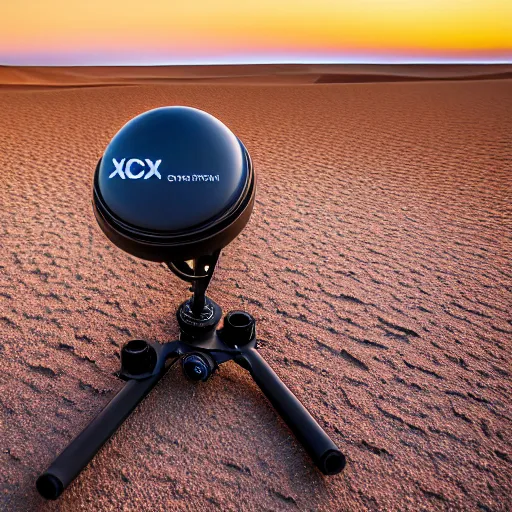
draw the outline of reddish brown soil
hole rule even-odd
[[[512,80],[499,81],[333,85],[157,85],[0,92],[0,333],[1,509],[22,511],[161,510],[463,510],[504,511],[512,509],[511,337],[512,117]],[[97,228],[91,209],[91,181],[96,161],[115,132],[132,116],[154,107],[178,104],[200,107],[221,119],[247,144],[260,179],[255,213],[244,233],[225,250],[209,294],[226,310],[244,307],[257,316],[263,355],[349,458],[345,473],[332,478],[321,476],[246,373],[228,362],[208,384],[192,385],[174,368],[57,502],[45,502],[34,489],[35,478],[121,387],[116,377],[119,347],[133,337],[164,341],[177,337],[174,309],[187,295],[187,287],[162,266],[137,260],[112,246]]]

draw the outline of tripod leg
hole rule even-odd
[[[345,457],[330,438],[290,390],[286,386],[261,356],[255,349],[249,349],[235,359],[238,364],[248,370],[260,388],[304,447],[323,474],[328,475],[333,475],[342,471],[346,462]]]
[[[39,493],[46,499],[57,499],[68,485],[76,478],[103,445],[115,432],[123,422],[165,374],[166,370],[143,380],[129,380],[117,394],[106,406],[89,424],[60,454],[53,462],[44,473],[40,475],[36,483]]]

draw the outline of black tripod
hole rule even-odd
[[[56,499],[90,461],[102,446],[165,374],[170,367],[169,362],[181,357],[181,365],[186,376],[193,381],[207,381],[221,364],[233,360],[249,372],[269,400],[302,444],[323,474],[332,475],[339,473],[345,467],[345,458],[334,443],[304,407],[279,378],[257,351],[256,327],[254,317],[243,311],[233,311],[225,315],[223,328],[216,329],[222,315],[221,307],[206,296],[205,292],[212,275],[218,254],[194,261],[194,276],[172,264],[168,265],[177,275],[192,281],[193,297],[181,304],[177,311],[177,318],[180,328],[180,340],[161,344],[138,340],[129,341],[121,350],[121,369],[119,375],[127,383],[91,423],[72,441],[37,480],[37,488],[41,495],[48,499]]]
[[[46,499],[56,499],[88,463],[102,446],[169,369],[171,361],[180,359],[185,375],[195,381],[207,381],[221,363],[232,360],[250,372],[256,382],[324,474],[335,475],[345,467],[345,457],[313,418],[257,352],[255,319],[244,311],[232,311],[225,316],[222,329],[216,329],[223,314],[220,306],[205,295],[222,248],[232,241],[247,224],[253,208],[257,180],[249,154],[239,139],[219,121],[203,111],[186,107],[167,107],[150,111],[133,118],[114,137],[96,168],[93,191],[93,211],[104,234],[118,247],[138,257],[153,261],[165,262],[178,277],[192,284],[193,297],[181,304],[177,312],[180,334],[179,340],[162,344],[133,339],[122,348],[120,377],[127,383],[104,409],[64,450],[37,480],[37,489]]]

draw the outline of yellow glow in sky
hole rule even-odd
[[[512,60],[512,0],[215,0],[0,0],[0,7],[0,63],[56,63],[61,59],[68,64],[135,63],[143,64],[196,62],[265,61],[335,61],[390,58],[438,60],[458,58],[473,60]]]

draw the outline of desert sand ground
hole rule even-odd
[[[121,66],[117,67],[104,66],[92,67],[18,67],[0,66],[0,88],[15,86],[18,90],[22,86],[39,87],[65,87],[148,84],[156,84],[174,82],[189,83],[206,82],[210,83],[265,84],[283,84],[377,82],[413,81],[420,80],[456,80],[502,78],[512,78],[512,66],[505,64],[495,64],[483,66],[473,65],[403,65],[399,66],[387,65],[364,65],[352,64],[348,65],[282,64],[275,64],[260,65],[172,66],[142,67]]]
[[[280,83],[180,83],[47,89],[24,87],[11,76],[9,88],[0,90],[0,378],[1,510],[36,511],[273,510],[277,511],[446,510],[506,511],[512,508],[511,288],[512,80],[498,80],[348,84]],[[188,296],[187,287],[161,265],[137,260],[111,245],[97,227],[91,209],[91,184],[95,164],[114,133],[130,118],[153,107],[178,104],[199,107],[218,117],[242,139],[251,153],[260,182],[254,214],[245,231],[224,252],[208,294],[225,310],[245,308],[257,317],[262,354],[347,455],[348,463],[343,475],[322,477],[247,374],[229,362],[207,384],[193,385],[175,367],[163,380],[57,502],[45,502],[34,489],[35,478],[122,386],[116,376],[119,347],[133,337],[164,341],[176,338],[175,307]]]

